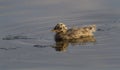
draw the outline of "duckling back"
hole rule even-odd
[[[94,23],[93,25],[85,26],[81,28],[83,29],[90,32],[96,32],[96,25]]]
[[[96,25],[88,25],[90,26],[86,26],[78,28],[72,28],[67,31],[67,35],[71,37],[69,38],[75,38],[73,39],[77,38],[86,37],[95,35],[93,34],[96,30]]]

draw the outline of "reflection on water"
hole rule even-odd
[[[76,45],[86,45],[86,43],[95,43],[96,41],[95,37],[91,36],[89,37],[81,38],[72,40],[68,40],[56,41],[56,45],[52,48],[55,48],[56,51],[63,52],[67,51],[67,46],[68,48],[69,44]]]

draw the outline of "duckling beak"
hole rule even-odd
[[[50,30],[53,32],[57,31],[53,29],[54,30]]]

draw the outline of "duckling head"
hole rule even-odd
[[[53,29],[52,31],[57,33],[61,33],[61,32],[65,33],[67,30],[68,29],[64,23],[58,23]]]

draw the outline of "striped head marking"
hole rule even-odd
[[[54,28],[52,31],[55,32],[65,32],[67,29],[66,25],[62,23],[58,23]]]

